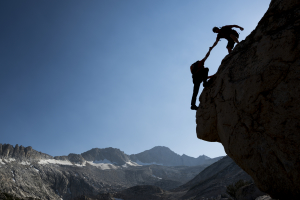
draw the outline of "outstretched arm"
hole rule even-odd
[[[218,43],[219,41],[218,37],[212,47],[210,47],[210,51],[209,49],[210,52]]]
[[[211,50],[209,50],[205,57],[202,59],[204,61],[209,57],[210,53]]]
[[[237,28],[238,28],[242,31],[245,29],[237,25],[227,25],[224,27]]]

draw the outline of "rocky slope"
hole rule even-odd
[[[244,170],[253,178],[257,186],[263,191],[269,194],[274,198],[283,199],[300,199],[300,127],[299,123],[300,117],[300,86],[300,41],[300,0],[272,0],[268,10],[258,24],[255,30],[228,55],[224,58],[214,78],[210,81],[211,85],[204,89],[200,97],[200,105],[196,115],[197,129],[197,137],[203,140],[222,143],[227,154]]]
[[[253,181],[251,177],[238,166],[230,157],[227,156],[222,159],[206,168],[190,181],[183,185],[172,190],[166,191],[154,186],[136,186],[121,191],[114,194],[114,197],[120,198],[126,200],[137,200],[141,199],[146,200],[155,200],[153,199],[162,200],[191,200],[212,198],[216,199],[220,199],[220,196],[226,193],[226,186],[227,186],[241,180]],[[255,192],[251,196],[257,197]],[[264,194],[262,193],[257,193],[259,195]],[[247,195],[249,196],[249,194],[244,194]],[[253,190],[256,188],[255,186]]]
[[[216,197],[219,195],[226,193],[226,186],[236,182],[240,180],[252,181],[252,178],[235,163],[230,157],[226,156],[221,160],[213,164],[202,171],[193,179],[187,183],[174,190],[175,191],[183,191],[187,190],[187,193],[181,199],[185,199],[194,198],[199,199],[203,197]]]

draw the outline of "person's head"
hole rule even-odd
[[[215,33],[218,33],[220,29],[217,27],[215,27],[211,30]]]

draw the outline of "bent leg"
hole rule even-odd
[[[207,82],[209,69],[208,68],[204,68],[202,74],[202,79],[204,85],[206,82]]]
[[[193,93],[192,99],[191,102],[192,107],[194,105],[196,105],[196,100],[200,86],[201,81],[197,80],[194,81],[193,79],[194,84]]]
[[[230,33],[230,37],[235,41],[233,42],[239,43],[238,39],[235,35],[231,34]]]
[[[230,53],[233,48],[235,43],[233,39],[231,38],[226,39],[228,40],[228,43],[226,47],[228,49],[228,53]]]
[[[230,47],[227,47],[228,51],[229,54],[232,50]]]

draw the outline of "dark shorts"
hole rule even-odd
[[[233,49],[235,43],[233,39],[230,37],[225,39],[229,40],[228,41],[228,43],[226,47],[227,48]],[[232,31],[231,34],[232,34],[238,38],[239,38],[239,34],[235,31]]]
[[[203,81],[206,81],[208,74],[209,70],[208,68],[204,68],[200,73],[195,74],[192,76],[193,80],[194,85],[195,84],[199,84]]]

